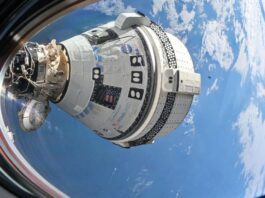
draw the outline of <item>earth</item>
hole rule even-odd
[[[59,42],[97,26],[115,19],[120,12],[127,12],[140,11],[159,24],[167,31],[177,36],[187,47],[192,57],[196,72],[200,73],[202,78],[202,86],[200,95],[194,99],[191,109],[184,121],[174,132],[158,140],[154,144],[141,146],[130,149],[123,149],[99,137],[87,128],[58,108],[54,105],[44,125],[37,131],[33,133],[25,133],[19,128],[16,113],[21,104],[17,101],[7,99],[11,103],[8,107],[8,113],[10,128],[15,134],[15,144],[23,155],[39,173],[54,185],[72,197],[167,197],[171,198],[184,197],[256,197],[265,193],[265,79],[265,0],[254,1],[244,0],[240,1],[232,0],[227,1],[155,0],[136,1],[128,0],[105,0],[72,12],[51,24],[34,36],[31,40],[41,43],[46,43],[55,38]]]

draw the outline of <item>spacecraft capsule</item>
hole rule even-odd
[[[90,128],[105,139],[123,147],[129,147],[151,143],[157,138],[171,132],[183,121],[189,110],[194,96],[200,93],[200,74],[194,72],[192,60],[187,49],[179,39],[165,31],[159,26],[140,13],[121,13],[116,20],[88,31],[64,41],[57,45],[53,42],[46,46],[35,44],[27,46],[25,52],[20,52],[19,58],[28,57],[26,53],[30,54],[29,62],[34,63],[34,67],[25,61],[15,61],[10,69],[11,74],[16,73],[16,79],[18,75],[22,76],[14,86],[20,96],[24,94],[27,99],[35,102],[49,100],[55,103],[66,112]],[[47,116],[46,111],[34,128],[34,123],[26,119],[21,124],[21,129],[36,129]],[[30,118],[30,112],[32,108],[28,107],[27,110],[20,112],[22,119],[24,111]],[[25,65],[26,69],[22,70],[20,65]],[[49,109],[46,104],[45,108],[39,109]],[[18,72],[13,70],[18,67]],[[27,71],[32,71],[32,75]],[[22,125],[27,122],[27,126]]]

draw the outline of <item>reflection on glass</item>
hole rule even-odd
[[[75,11],[55,22],[39,33],[17,54],[14,64],[5,73],[4,87],[6,91],[1,100],[1,108],[5,125],[8,129],[8,136],[25,158],[43,177],[70,196],[77,197],[207,197],[254,197],[264,193],[264,173],[265,159],[262,153],[264,142],[264,121],[263,117],[264,105],[264,60],[263,55],[265,50],[264,31],[264,3],[244,1],[240,2],[176,2],[172,0],[135,2],[117,0],[116,2],[110,0],[97,3],[92,6]],[[145,44],[136,39],[137,32],[123,37],[126,43],[122,45],[117,42],[117,35],[111,30],[102,31],[102,25],[115,20],[120,13],[135,11],[139,10],[183,42],[189,51],[196,71],[202,75],[201,94],[195,97],[188,115],[175,131],[151,144],[125,149],[116,146],[98,136],[79,121],[85,123],[85,115],[94,108],[88,105],[81,114],[75,114],[80,110],[72,104],[67,110],[60,102],[71,79],[70,61],[80,58],[87,62],[87,66],[91,67],[87,61],[92,55],[98,65],[92,71],[83,70],[83,73],[89,72],[90,78],[79,76],[79,80],[87,81],[85,87],[88,91],[93,83],[91,101],[111,111],[116,109],[123,98],[144,100],[146,91],[141,85],[147,83],[148,63],[146,50],[134,52],[135,46],[143,49]],[[39,64],[38,71],[34,70],[34,57],[25,58],[28,52],[33,49],[36,43],[45,44],[51,56],[51,63],[59,57],[64,57],[64,68],[58,65],[55,73],[50,73],[49,79],[52,85],[41,94],[47,97],[40,102],[36,98],[32,100],[32,95],[36,94],[36,87],[47,79],[46,70]],[[119,122],[113,124],[111,129],[106,127],[110,119],[98,123],[96,118],[90,125],[100,136],[110,139],[126,132]],[[114,66],[105,72],[99,63],[118,49],[125,55],[130,55],[129,64],[131,69],[129,75],[124,75],[122,67],[115,64],[115,55],[107,61]],[[74,36],[84,33],[81,44],[83,53],[80,57],[68,50],[71,38],[80,39]],[[126,96],[122,88],[128,84],[114,83],[124,77],[129,81]],[[142,110],[136,101],[129,117],[138,117],[133,112]],[[186,105],[181,103],[176,108],[188,112]],[[174,78],[167,72],[168,84],[174,82]],[[104,53],[94,46],[105,44]],[[150,62],[157,60],[151,49]],[[187,79],[183,73],[179,73],[178,79]],[[25,67],[17,67],[16,63],[22,61]],[[85,42],[91,43],[91,48],[85,49]],[[109,79],[101,76],[105,73],[110,74]],[[26,97],[19,97],[26,93],[31,93]],[[63,53],[58,54],[58,45]],[[83,103],[76,98],[73,102]],[[111,46],[105,45],[111,39]],[[47,104],[47,98],[54,102]],[[129,110],[130,106],[120,107]],[[102,117],[101,111],[95,112]],[[113,83],[104,84],[105,80]],[[146,108],[145,114],[151,110]],[[78,96],[77,91],[72,97]],[[149,48],[153,45],[147,42]],[[29,111],[31,116],[25,116]],[[25,80],[26,77],[34,81]],[[100,126],[102,130],[95,130]],[[153,94],[151,89],[148,93]]]

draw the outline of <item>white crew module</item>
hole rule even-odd
[[[188,51],[181,41],[174,36],[166,32],[160,27],[141,14],[137,13],[121,13],[116,20],[88,31],[64,41],[55,47],[54,43],[42,48],[47,57],[42,62],[37,60],[35,65],[44,67],[47,72],[42,73],[40,68],[36,73],[35,77],[30,77],[29,83],[42,84],[38,91],[35,91],[31,100],[43,102],[50,100],[56,103],[59,107],[106,139],[123,147],[128,147],[150,143],[156,138],[166,134],[175,129],[183,120],[189,111],[193,96],[200,93],[200,75],[194,72],[193,64]],[[25,113],[30,114],[29,110],[22,109],[20,114]],[[48,116],[46,112],[39,120],[43,120]],[[21,121],[21,129],[27,129]],[[32,122],[28,128],[34,129]],[[25,87],[25,82],[23,82],[22,87]],[[49,110],[46,103],[45,109]],[[39,122],[35,129],[39,127]],[[51,88],[52,92],[48,93]]]

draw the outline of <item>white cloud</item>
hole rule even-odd
[[[216,65],[214,64],[209,64],[208,67],[208,71],[213,71],[216,67]]]
[[[153,0],[152,13],[150,13],[154,16],[158,14],[163,11],[166,13],[168,21],[169,21],[169,28],[166,28],[166,31],[171,33],[174,34],[177,32],[186,31],[191,31],[193,27],[195,14],[195,10],[194,6],[189,12],[186,5],[187,4],[183,4],[183,8],[182,8],[181,12],[178,13],[176,9],[176,5],[177,1],[173,0]],[[184,41],[188,38],[184,37],[182,41]]]
[[[125,6],[122,0],[102,0],[100,1],[94,5],[86,7],[85,9],[90,9],[97,10],[107,15],[117,15],[123,12],[135,12],[135,8],[134,8],[130,6]]]
[[[241,85],[245,80],[249,73],[252,81],[254,84],[256,79],[265,78],[265,61],[264,57],[265,51],[265,22],[263,14],[265,1],[259,1],[243,0],[239,2],[232,0],[218,0],[210,2],[217,15],[216,19],[200,24],[196,28],[203,33],[201,53],[201,60],[205,60],[206,56],[204,55],[210,55],[212,59],[218,62],[221,68],[227,70],[233,67],[241,76]],[[176,9],[177,0],[153,0],[152,13],[154,16],[159,14],[161,12],[165,12],[170,26],[166,30],[173,34],[177,32],[179,33],[184,32],[182,40],[185,41],[188,39],[188,32],[193,31],[196,12],[200,14],[200,18],[208,17],[203,13],[204,5],[204,1],[198,1],[194,3],[192,9],[188,11],[185,3],[182,4],[183,8],[179,13]],[[234,25],[234,32],[235,40],[239,47],[239,52],[237,58],[233,52],[232,45],[227,37],[232,37],[227,33],[232,30]],[[235,11],[235,7],[239,5],[239,16]]]
[[[186,117],[185,116],[184,123],[185,123],[189,125],[193,125],[194,123],[194,112],[192,111],[190,111]]]
[[[228,70],[232,65],[234,58],[233,52],[225,32],[226,27],[225,24],[221,23],[217,21],[209,21],[206,25],[203,36],[202,40],[202,44],[201,53],[202,57],[205,57],[207,54],[211,56],[213,60],[217,61],[219,63],[220,67],[226,70]]]
[[[257,83],[257,92],[256,90],[257,94],[257,97],[260,98],[264,98],[265,96],[265,88],[263,84],[261,83]]]
[[[52,129],[52,124],[50,120],[45,119],[44,123],[44,127],[48,129],[50,132]]]
[[[162,11],[164,4],[169,0],[154,0],[153,3],[152,8],[152,12],[153,16],[157,14],[157,13]]]
[[[194,109],[198,104],[199,102],[199,98],[198,96],[194,96],[193,99],[192,105],[189,112],[188,113],[183,122],[185,127],[184,135],[189,135],[193,136],[195,134],[196,130],[194,120],[195,116]]]
[[[242,41],[239,52],[239,54],[238,56],[235,64],[234,67],[236,70],[241,76],[241,85],[244,81],[245,82],[246,77],[250,68],[249,67],[248,59],[247,54],[247,47],[245,43],[245,41]]]
[[[232,66],[234,59],[234,55],[227,36],[226,31],[228,28],[225,22],[231,19],[234,14],[234,1],[230,1],[228,2],[220,0],[210,2],[217,14],[217,19],[201,25],[197,28],[203,33],[201,53],[201,59],[205,59],[206,55],[210,55],[212,59],[218,62],[221,68],[228,70]],[[181,11],[179,13],[176,8],[177,1],[173,0],[153,0],[152,14],[156,15],[160,12],[165,11],[169,24],[170,28],[166,28],[166,30],[173,34],[177,32],[185,32],[185,33],[181,41],[186,42],[188,39],[188,32],[193,30],[195,19],[194,21],[196,12],[199,12],[202,19],[206,15],[203,13],[204,1],[198,1],[194,3],[192,9],[188,11],[186,4],[184,3]]]
[[[149,175],[149,170],[144,168],[145,169],[143,169],[139,172],[137,177],[134,179],[134,183],[135,183],[133,187],[131,189],[134,194],[135,194],[135,197],[139,196],[143,191],[149,187],[154,183],[153,180],[152,180],[148,178],[150,174]]]
[[[242,19],[242,23],[236,22],[236,31],[240,45],[240,52],[235,64],[235,69],[241,74],[242,78],[242,82],[245,82],[246,76],[250,73],[251,80],[254,81],[258,78],[265,78],[265,68],[264,70],[265,62],[264,56],[265,52],[265,22],[262,13],[262,1],[254,1],[244,0],[246,1],[241,1],[240,6],[241,13]]]
[[[112,177],[116,174],[117,170],[117,168],[115,167],[112,172],[111,178]]]
[[[218,79],[215,79],[215,80],[211,86],[211,87],[208,88],[206,94],[207,96],[216,91],[219,89],[218,83]]]
[[[215,11],[216,12],[218,21],[224,22],[231,19],[231,18],[234,14],[234,8],[235,0],[214,0],[216,1],[211,1],[212,6]]]
[[[240,1],[239,6],[240,15],[241,19],[239,20],[234,14],[235,0],[228,1],[218,0],[211,2],[212,5],[217,15],[217,19],[213,22],[215,24],[210,24],[210,28],[209,30],[209,24],[206,25],[206,30],[204,34],[207,40],[203,44],[203,55],[207,52],[218,62],[223,69],[228,69],[232,66],[241,76],[241,85],[246,79],[249,73],[253,83],[257,77],[265,78],[265,69],[264,71],[265,61],[264,57],[265,49],[265,22],[262,13],[262,1],[256,1],[244,0]],[[239,46],[239,52],[238,56],[234,58],[233,52],[227,39],[227,34],[224,32],[232,28],[226,25],[228,21],[234,25],[235,29],[234,33],[235,39]],[[217,47],[221,44],[221,48]],[[210,29],[210,35],[208,34]],[[222,41],[224,42],[222,46]]]
[[[189,135],[193,136],[195,134],[196,128],[195,130],[195,125],[194,120],[195,114],[192,108],[188,113],[183,122],[184,124],[185,122],[185,130],[183,134],[185,135]]]
[[[221,68],[226,70],[230,69],[233,65],[234,60],[234,56],[232,48],[228,39],[227,31],[230,27],[226,24],[233,19],[234,13],[234,0],[227,1],[219,0],[211,1],[212,6],[215,11],[217,15],[216,19],[207,22],[200,28],[203,33],[201,52],[201,59],[205,59],[205,55],[209,55],[214,60],[218,62]],[[213,69],[211,66],[207,69]]]
[[[239,140],[242,147],[242,150],[240,154],[240,161],[243,165],[242,173],[246,181],[245,198],[258,196],[265,193],[265,180],[264,182],[265,174],[265,151],[264,153],[265,147],[265,121],[263,118],[262,113],[256,105],[251,101],[246,110],[242,111],[239,116],[234,126],[234,127],[238,129],[239,133]]]
[[[186,155],[190,155],[192,150],[192,146],[190,144],[187,148],[186,153]]]
[[[149,180],[146,180],[148,179],[141,177],[139,177],[135,179],[136,184],[134,186],[132,189],[132,192],[136,194],[136,196],[140,195],[144,190],[153,184],[153,181]]]
[[[60,127],[56,124],[50,120],[48,119],[47,118],[44,122],[43,127],[43,129],[46,129],[51,132],[62,133],[62,129],[60,129]]]

